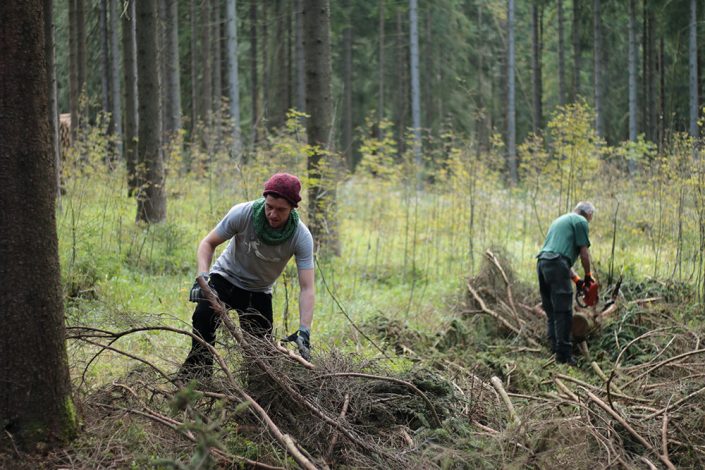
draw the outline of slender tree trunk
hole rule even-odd
[[[306,99],[305,92],[306,88],[305,81],[305,50],[303,46],[303,26],[302,22],[303,2],[302,0],[295,0],[295,29],[296,73],[296,107],[298,111],[305,112],[305,105]]]
[[[166,73],[163,81],[163,85],[166,89],[165,116],[164,130],[168,139],[172,139],[175,133],[179,131],[182,127],[181,118],[182,113],[181,104],[181,91],[180,72],[178,16],[178,1],[167,1],[165,12],[165,43],[163,48],[165,59],[165,69]]]
[[[346,16],[346,22],[343,31],[343,90],[344,100],[342,121],[343,125],[343,152],[345,155],[348,169],[352,172],[354,165],[352,147],[352,129],[353,125],[352,120],[352,54],[352,6],[350,0],[346,0],[344,8]]]
[[[396,122],[397,133],[398,151],[401,156],[406,152],[406,135],[408,115],[409,83],[409,68],[407,58],[409,55],[406,44],[408,44],[402,39],[405,37],[403,25],[403,15],[398,8],[396,18],[396,31],[397,71],[398,84],[397,89],[397,124]]]
[[[324,251],[335,253],[339,252],[335,214],[336,195],[334,174],[336,169],[334,163],[329,159],[332,110],[331,81],[330,20],[330,5],[328,0],[303,0],[303,26],[306,63],[306,108],[310,117],[307,121],[307,135],[310,148],[307,165],[310,181],[308,190],[309,206],[309,225],[316,244]]]
[[[226,7],[227,37],[227,54],[228,76],[229,110],[232,128],[232,137],[233,141],[232,154],[233,158],[239,160],[242,149],[241,140],[240,117],[239,80],[238,59],[237,14],[236,0],[227,0]]]
[[[116,159],[123,159],[123,149],[122,140],[123,136],[122,123],[121,89],[120,76],[120,58],[118,33],[119,23],[118,0],[109,0],[110,34],[110,47],[111,67],[110,79],[111,101],[111,122],[116,144]]]
[[[140,183],[137,200],[137,221],[156,223],[166,220],[166,199],[164,171],[160,137],[161,122],[159,69],[157,31],[158,11],[156,2],[138,1],[136,5],[137,23],[137,42],[140,46],[137,52],[137,63],[139,76],[138,85],[139,120],[138,132],[139,136],[138,144]]]
[[[533,111],[533,131],[536,135],[542,129],[543,125],[542,92],[542,67],[541,63],[542,49],[542,39],[541,35],[542,25],[542,11],[535,1],[532,5],[532,57]]]
[[[201,105],[198,98],[199,89],[198,76],[199,63],[198,58],[200,54],[198,47],[198,20],[196,0],[190,0],[190,26],[191,30],[190,41],[190,59],[191,91],[191,141],[193,145],[197,141],[198,125],[201,111],[200,109]]]
[[[202,0],[200,6],[200,66],[202,74],[201,81],[202,86],[201,91],[201,102],[199,119],[203,124],[204,128],[202,138],[203,144],[209,155],[212,143],[209,135],[212,123],[213,107],[212,70],[210,32],[210,22],[211,0]]]
[[[56,183],[55,153],[51,148],[51,136],[47,118],[50,114],[49,97],[50,84],[45,51],[54,47],[51,38],[45,37],[45,29],[51,20],[52,2],[44,0],[24,0],[20,2],[0,2],[0,17],[3,23],[0,34],[3,51],[0,55],[0,137],[0,234],[0,282],[4,287],[0,292],[0,317],[4,323],[0,345],[0,414],[3,431],[0,448],[8,452],[46,450],[66,443],[77,435],[78,428],[77,415],[72,399],[67,356],[55,213]]]
[[[665,63],[664,59],[665,55],[664,38],[662,34],[659,39],[658,73],[659,75],[659,106],[657,127],[659,154],[663,154],[665,139]]]
[[[212,67],[213,73],[213,125],[215,129],[215,141],[218,149],[222,148],[222,98],[223,94],[222,89],[222,55],[221,10],[220,2],[217,1],[212,4],[212,43],[211,48],[213,56],[213,63]]]
[[[487,114],[486,105],[484,97],[485,81],[484,58],[485,52],[481,38],[482,37],[480,32],[483,24],[482,4],[477,4],[477,38],[475,51],[477,59],[477,88],[476,92],[477,96],[477,107],[475,123],[476,145],[476,156],[479,158],[482,152],[486,150],[485,141],[485,132],[487,121]]]
[[[379,73],[377,114],[377,119],[378,123],[377,128],[377,138],[381,140],[382,136],[381,122],[383,121],[385,114],[384,112],[385,100],[384,92],[385,80],[385,0],[380,0],[379,5]]]
[[[411,90],[412,128],[414,139],[414,156],[416,168],[417,180],[417,186],[421,184],[422,155],[421,138],[421,121],[420,98],[419,59],[418,24],[417,0],[409,0],[410,43],[410,68]]]
[[[628,33],[629,39],[628,56],[629,54],[628,63],[629,87],[629,96],[628,100],[629,104],[629,139],[634,142],[637,140],[637,135],[638,131],[637,124],[637,115],[638,111],[637,104],[637,60],[638,52],[636,34],[636,0],[629,0],[629,20]],[[633,163],[630,159],[630,171],[634,171]]]
[[[135,2],[128,2],[126,13],[123,17],[122,24],[123,66],[125,89],[125,154],[128,184],[128,196],[134,195],[139,185],[137,171],[138,151],[137,147],[138,127],[139,122],[137,96],[137,84],[138,80],[137,71],[136,46],[136,21]]]
[[[77,130],[81,127],[81,95],[84,87],[86,71],[85,52],[85,41],[86,43],[83,7],[83,0],[69,0],[70,46],[70,78],[71,128],[72,140],[76,139]]]
[[[111,106],[110,75],[109,39],[108,26],[108,0],[99,0],[99,26],[101,53],[100,58],[101,71],[102,109],[103,112],[110,112]],[[112,134],[112,123],[109,124],[108,132]]]
[[[572,38],[573,48],[573,70],[572,93],[572,101],[575,102],[581,93],[581,71],[582,59],[581,36],[581,30],[580,25],[581,13],[580,2],[583,0],[573,0]]]
[[[559,88],[558,91],[559,105],[562,106],[566,104],[565,64],[565,42],[564,25],[565,21],[563,7],[563,0],[557,0],[556,5],[557,11],[558,33],[558,84]]]
[[[697,121],[698,121],[698,105],[699,101],[698,96],[698,85],[697,62],[698,53],[697,48],[697,0],[690,0],[689,45],[689,102],[690,120],[689,131],[690,135],[696,138],[699,136]]]
[[[258,2],[252,1],[250,5],[250,43],[251,77],[251,90],[252,122],[252,143],[254,147],[259,141],[260,112],[259,107],[259,90],[258,81],[257,58],[257,8]]]
[[[594,101],[596,120],[595,124],[597,133],[600,137],[605,137],[603,109],[602,68],[602,38],[601,15],[601,0],[593,0],[593,17],[594,47],[593,51],[594,69]]]
[[[262,31],[260,47],[261,51],[262,73],[262,116],[263,124],[262,129],[265,133],[268,126],[271,112],[270,105],[270,74],[268,20],[268,2],[262,2],[262,16]]]
[[[516,149],[516,115],[515,92],[515,48],[514,25],[514,0],[508,0],[507,29],[508,44],[507,57],[507,81],[508,85],[507,108],[507,138],[508,166],[511,185],[517,184],[518,179]]]

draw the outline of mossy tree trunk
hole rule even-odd
[[[14,445],[29,451],[61,444],[76,436],[77,422],[71,398],[66,349],[55,212],[56,191],[55,160],[52,152],[49,121],[49,92],[44,25],[45,14],[51,15],[51,2],[43,0],[25,0],[20,2],[0,2],[0,42],[3,46],[0,62],[0,173],[0,261],[0,317],[4,321],[0,340],[0,425],[4,432],[0,433],[0,448],[10,448]]]

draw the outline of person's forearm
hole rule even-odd
[[[198,273],[208,273],[209,271],[215,249],[211,244],[204,240],[199,244],[197,252],[197,263]]]
[[[581,262],[584,270],[584,274],[587,275],[592,272],[591,271],[591,267],[589,251],[586,247],[585,247],[581,249],[580,254]]]
[[[315,294],[313,289],[306,290],[301,290],[299,298],[299,303],[300,325],[306,327],[304,328],[310,329],[312,325],[313,312],[314,308],[315,298]]]

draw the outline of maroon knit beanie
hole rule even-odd
[[[301,182],[296,176],[286,173],[277,173],[270,177],[264,186],[263,196],[272,195],[286,199],[294,207],[298,207],[298,204],[301,200],[300,194],[301,186]]]

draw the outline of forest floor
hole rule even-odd
[[[272,342],[245,336],[233,321],[223,321],[217,349],[220,363],[212,379],[183,385],[150,358],[142,358],[120,378],[76,397],[84,425],[80,436],[70,447],[39,458],[16,454],[3,457],[0,466],[34,468],[198,468],[231,467],[260,468],[448,468],[705,468],[705,415],[701,403],[705,365],[702,325],[689,319],[688,306],[693,304],[693,292],[684,284],[624,280],[617,296],[612,285],[605,289],[599,311],[609,298],[615,301],[611,311],[587,338],[584,348],[575,347],[579,367],[555,364],[543,340],[544,321],[536,307],[536,289],[517,280],[507,261],[489,251],[478,274],[468,281],[466,299],[440,331],[421,332],[382,314],[355,326],[378,354],[366,355],[321,345],[313,349],[311,365]],[[68,340],[87,352],[84,366],[100,360],[96,347],[115,348],[115,339],[159,326],[143,321],[120,331],[97,330],[88,325],[71,325]]]

